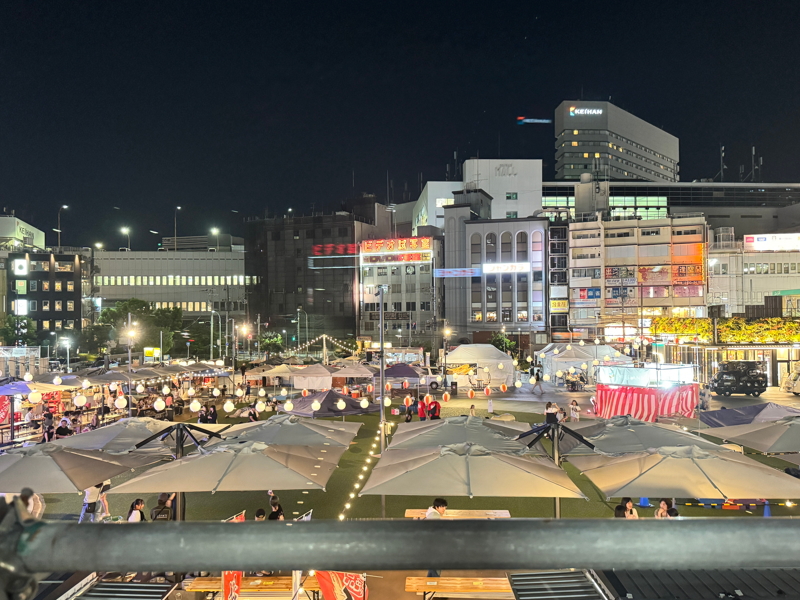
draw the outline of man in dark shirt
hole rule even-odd
[[[60,439],[65,438],[70,436],[74,433],[68,426],[66,419],[62,419],[58,427],[55,432],[56,439]]]
[[[161,493],[158,498],[157,506],[152,509],[150,515],[151,521],[155,522],[158,521],[168,521],[172,520],[172,512],[171,503],[174,498],[174,494],[171,496],[166,493]]]

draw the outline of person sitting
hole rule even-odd
[[[655,509],[654,516],[655,518],[660,519],[668,518],[668,512],[673,506],[671,499],[662,498],[659,504],[659,508]]]
[[[255,514],[255,521],[265,521],[266,519],[266,512],[264,508],[258,508]]]

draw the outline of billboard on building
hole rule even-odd
[[[44,232],[26,223],[15,217],[0,217],[0,239],[5,238],[14,240],[25,246],[30,246],[41,249],[45,247],[45,236]]]
[[[788,234],[750,235],[744,235],[744,241],[743,248],[745,252],[778,251],[796,251],[800,250],[800,234],[794,233]]]
[[[369,240],[362,241],[360,247],[360,255],[362,264],[376,264],[420,262],[432,262],[432,255],[433,237],[413,237],[411,238]]]

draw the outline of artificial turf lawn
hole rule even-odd
[[[313,519],[337,519],[342,512],[349,519],[381,518],[381,500],[379,496],[349,497],[350,493],[358,493],[353,484],[366,482],[376,460],[365,463],[377,435],[379,416],[373,415],[347,417],[347,421],[364,423],[350,448],[345,452],[327,485],[327,491],[273,490],[279,495],[287,519],[298,516],[313,508]],[[265,480],[264,491],[248,492],[187,493],[187,520],[221,520],[245,509],[249,520],[258,508],[268,508],[267,490],[271,485]],[[508,509],[513,518],[552,518],[554,514],[554,500],[549,498],[473,498],[447,497],[451,509]],[[607,501],[592,484],[567,462],[563,466],[578,486],[590,500],[561,499],[561,518],[611,518],[617,501]],[[82,495],[47,494],[45,518],[76,520],[82,506]],[[427,496],[386,496],[386,517],[391,518],[404,518],[405,508],[427,508],[433,499]],[[156,494],[112,494],[108,496],[112,515],[126,515],[130,503],[139,496],[145,500],[146,515],[156,503]],[[694,517],[751,516],[744,510],[726,510],[680,505],[694,500],[678,500],[680,515]],[[796,516],[799,509],[771,504],[772,516]],[[782,469],[790,464],[776,458],[753,454],[752,458]],[[543,415],[511,412],[519,422],[543,422]],[[444,407],[442,417],[461,415],[465,409]],[[128,480],[143,470],[113,478],[112,484]],[[220,423],[243,422],[247,419],[232,419],[220,411]],[[403,421],[403,416],[387,415],[388,419],[396,423]],[[653,509],[640,509],[640,516],[651,517]],[[763,508],[757,507],[753,516],[761,516]],[[478,416],[486,416],[488,412],[477,410]],[[352,508],[345,510],[344,505],[349,502]]]

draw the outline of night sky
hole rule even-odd
[[[681,180],[715,176],[718,170],[718,143],[727,145],[727,180],[738,180],[738,164],[749,164],[751,143],[763,154],[765,180],[800,182],[798,147],[800,136],[800,2],[665,2],[360,3],[157,1],[7,2],[0,9],[0,194],[4,206],[48,232],[48,243],[55,243],[56,212],[61,203],[71,206],[62,216],[63,245],[125,246],[119,227],[130,225],[134,249],[153,249],[161,234],[172,235],[173,207],[180,204],[179,235],[201,235],[214,226],[241,234],[241,218],[291,206],[297,211],[334,208],[341,199],[368,191],[385,198],[387,169],[397,202],[418,197],[418,178],[442,180],[453,155],[545,159],[545,180],[553,178],[554,133],[552,125],[515,125],[517,115],[549,119],[563,99],[608,100],[681,138]]]

